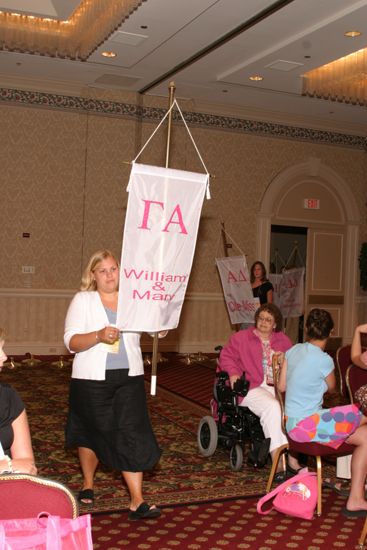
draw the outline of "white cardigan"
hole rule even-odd
[[[69,306],[65,322],[65,326],[64,341],[66,346],[71,353],[75,353],[70,347],[70,341],[73,335],[78,334],[88,333],[99,330],[109,325],[108,318],[98,292],[94,291],[81,291],[76,294]],[[84,351],[76,353],[73,363],[72,374],[72,378],[96,380],[104,380],[107,355],[108,352],[104,350],[102,344],[97,344]],[[126,350],[129,366],[129,376],[135,376],[144,374],[143,360],[140,345],[140,338],[141,334],[137,332],[123,332],[123,339]]]

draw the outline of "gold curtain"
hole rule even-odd
[[[367,106],[367,47],[309,72],[303,76],[303,95],[364,106]]]
[[[51,19],[16,14],[4,12],[0,12],[0,49],[25,53],[33,53],[48,56],[82,60],[86,60],[91,53],[112,34],[131,13],[141,4],[144,0],[82,0],[80,4],[69,19],[65,21],[59,21]]]

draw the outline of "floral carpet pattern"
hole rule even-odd
[[[196,408],[188,401],[185,407],[177,396],[166,391],[160,393],[158,376],[158,388],[156,396],[148,398],[151,417],[156,435],[163,452],[160,462],[154,471],[146,474],[144,480],[144,494],[148,502],[163,506],[185,503],[191,503],[258,495],[264,493],[269,469],[260,470],[244,465],[240,472],[232,472],[229,463],[229,451],[219,447],[211,458],[204,458],[199,454],[196,441],[197,428],[201,416]],[[76,492],[81,488],[82,477],[79,468],[76,451],[64,449],[64,429],[67,411],[68,391],[71,370],[70,365],[59,368],[50,359],[31,366],[22,364],[13,370],[4,369],[1,375],[2,381],[9,383],[18,390],[26,405],[39,475],[60,481]],[[95,485],[96,496],[93,508],[88,507],[88,511],[94,512],[117,511],[126,509],[128,505],[127,492],[118,472],[110,471],[102,466],[98,469]]]
[[[196,436],[200,418],[208,413],[206,401],[200,409],[198,393],[194,391],[194,399],[190,400],[193,369],[184,369],[182,364],[172,357],[172,371],[175,375],[175,386],[182,388],[181,398],[171,387],[160,388],[158,379],[157,396],[149,396],[149,384],[147,380],[148,403],[153,426],[159,443],[163,451],[161,459],[155,470],[144,475],[144,494],[147,501],[162,506],[200,503],[260,495],[264,493],[269,472],[269,466],[261,470],[246,465],[246,459],[239,473],[230,470],[229,449],[218,447],[213,456],[205,459],[198,451]],[[3,368],[0,381],[9,383],[18,390],[26,405],[31,430],[33,446],[39,475],[62,482],[76,493],[81,489],[82,478],[76,451],[64,448],[64,432],[68,403],[68,389],[71,372],[71,364],[60,367],[54,359],[48,359],[32,365],[22,363],[14,369]],[[101,465],[97,472],[95,482],[95,499],[93,507],[82,506],[82,512],[116,512],[128,508],[128,495],[119,473],[108,469]],[[195,369],[203,368],[201,386],[213,383],[213,369],[198,364]],[[325,475],[333,475],[333,467],[329,473],[326,465]],[[196,378],[201,377],[198,370]],[[179,371],[182,375],[179,381]]]

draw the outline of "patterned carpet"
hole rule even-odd
[[[158,519],[145,522],[128,522],[126,514],[111,514],[95,515],[92,520],[94,550],[118,550],[122,548],[152,550],[190,549],[195,550],[245,549],[254,550],[351,550],[355,548],[363,526],[364,518],[346,519],[340,512],[346,500],[328,490],[323,490],[323,515],[312,520],[305,520],[283,515],[273,510],[269,515],[263,516],[256,513],[257,499],[249,498],[203,504],[164,508],[162,516]]]
[[[229,451],[219,448],[211,458],[203,458],[197,450],[196,435],[199,419],[208,411],[196,403],[184,399],[158,386],[157,396],[148,398],[152,421],[159,442],[164,452],[157,469],[145,476],[144,491],[147,500],[163,506],[185,503],[192,503],[256,495],[264,492],[269,469],[259,470],[244,466],[239,473],[231,472],[229,464]],[[70,367],[59,368],[48,361],[32,366],[21,366],[13,370],[3,369],[2,381],[11,383],[21,394],[27,407],[36,459],[40,475],[63,482],[73,490],[78,492],[82,480],[75,451],[64,450],[64,430],[67,408],[68,383],[70,378]],[[92,512],[125,510],[128,504],[127,493],[118,473],[100,467],[96,477],[96,499]],[[212,369],[199,365],[203,371],[212,388],[214,374]],[[182,371],[189,368],[176,361],[172,366],[172,374],[175,370]],[[181,376],[180,384],[183,395],[191,392],[185,386],[186,376]],[[188,381],[191,385],[193,369],[189,369]],[[206,394],[211,395],[211,389],[205,388]],[[162,368],[158,378],[158,385],[162,377]]]
[[[346,500],[327,490],[323,491],[323,516],[309,521],[284,516],[274,511],[269,516],[259,516],[256,511],[257,498],[264,493],[269,469],[258,470],[245,466],[236,474],[229,469],[229,451],[219,447],[210,459],[203,458],[197,451],[196,435],[199,419],[207,413],[213,385],[215,362],[187,362],[187,358],[171,355],[169,360],[158,365],[158,381],[157,396],[148,398],[153,425],[163,451],[159,467],[145,478],[144,490],[147,500],[163,507],[161,519],[144,522],[128,522],[126,511],[128,501],[127,494],[118,473],[100,467],[96,480],[96,500],[93,509],[83,508],[81,512],[92,512],[94,550],[116,550],[125,547],[148,550],[189,549],[193,550],[233,548],[259,550],[307,549],[312,550],[349,550],[355,547],[363,525],[363,519],[345,519],[340,512]],[[13,370],[3,369],[2,381],[10,383],[17,388],[27,405],[37,463],[40,475],[61,481],[77,492],[80,488],[81,477],[75,452],[63,447],[70,365],[60,368],[51,357],[35,365],[22,365]],[[334,466],[330,464],[324,467],[324,475],[333,475]],[[150,378],[148,365],[146,378],[148,395]]]

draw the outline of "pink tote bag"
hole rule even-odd
[[[41,513],[37,518],[0,520],[0,550],[93,550],[93,546],[91,532],[91,518],[90,514],[83,515],[74,519],[64,518]]]
[[[312,519],[317,502],[317,481],[315,472],[305,472],[294,476],[282,483],[272,491],[262,497],[257,504],[257,512],[261,514],[268,514],[274,508],[278,511],[288,515],[306,519]],[[265,508],[267,502],[270,506]]]

